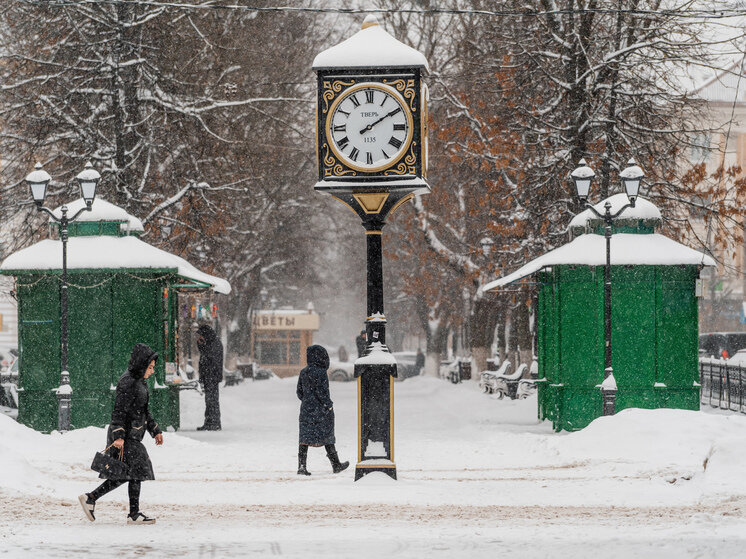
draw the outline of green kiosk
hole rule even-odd
[[[97,196],[91,210],[70,223],[67,253],[68,283],[68,366],[72,391],[70,427],[103,426],[109,423],[116,383],[126,369],[132,347],[137,343],[146,343],[160,354],[155,373],[149,380],[152,412],[163,427],[179,428],[178,354],[178,293],[210,290],[227,295],[231,288],[227,281],[202,272],[180,257],[147,244],[138,237],[144,231],[142,221]],[[18,381],[19,404],[18,421],[37,430],[48,432],[57,428],[58,414],[57,390],[60,383],[61,359],[61,298],[62,242],[55,238],[44,240],[8,256],[0,266],[0,274],[15,276],[18,307],[19,376]],[[67,205],[72,215],[85,204],[81,199]],[[50,229],[55,232],[59,225],[50,221]]]
[[[699,409],[698,356],[698,277],[702,267],[716,265],[712,258],[655,232],[661,222],[661,213],[650,201],[638,197],[635,207],[627,210],[613,222],[611,244],[611,336],[613,375],[616,385],[616,411],[628,408],[662,408]],[[604,380],[604,270],[606,255],[603,221],[586,209],[570,222],[570,242],[534,260],[511,274],[485,285],[484,291],[495,290],[533,276],[538,294],[537,314],[538,396],[538,418],[551,420],[556,431],[581,429],[603,413],[601,384]],[[628,201],[625,194],[617,194],[608,199],[613,208],[620,208]],[[594,206],[602,214],[606,199]]]

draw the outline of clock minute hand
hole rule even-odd
[[[362,134],[372,129],[373,127],[387,118],[392,116],[401,110],[398,106],[397,108],[388,113],[372,123],[368,125],[359,132]]]

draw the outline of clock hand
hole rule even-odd
[[[359,132],[362,134],[372,129],[373,127],[387,118],[392,116],[401,110],[398,106],[397,108],[370,124],[368,125]]]

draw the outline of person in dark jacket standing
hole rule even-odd
[[[325,446],[334,473],[338,473],[349,467],[349,462],[340,462],[335,446],[334,421],[333,403],[330,397],[327,372],[330,361],[326,349],[318,345],[312,345],[307,348],[307,366],[301,370],[298,381],[296,393],[301,402],[299,421],[298,475],[311,475],[306,466],[308,446]]]
[[[136,344],[132,351],[127,372],[118,381],[114,406],[111,421],[107,434],[107,446],[123,450],[123,460],[127,466],[127,471],[120,479],[99,474],[106,481],[93,491],[79,496],[79,501],[89,521],[95,521],[94,511],[96,502],[99,498],[129,481],[129,514],[127,520],[127,524],[154,524],[156,520],[145,515],[139,510],[139,496],[142,481],[154,479],[154,472],[146,448],[141,442],[146,430],[155,439],[156,445],[163,445],[163,433],[148,410],[149,393],[146,379],[153,374],[158,354],[145,344]]]
[[[214,329],[208,325],[201,325],[197,330],[197,346],[200,353],[199,366],[199,382],[204,386],[205,402],[205,417],[204,424],[196,430],[221,430],[221,418],[219,402],[219,385],[223,380],[223,346]]]
[[[422,370],[425,365],[425,357],[423,353],[419,347],[416,354],[415,365],[415,369],[418,375],[422,374]]]
[[[356,338],[356,345],[358,354],[358,358],[364,355],[367,347],[366,332],[365,330],[362,330]]]

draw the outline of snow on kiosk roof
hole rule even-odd
[[[689,265],[716,266],[715,261],[711,257],[660,234],[614,233],[611,239],[611,265]],[[511,274],[488,283],[482,287],[483,291],[490,291],[510,284],[550,266],[567,264],[572,265],[603,266],[606,262],[605,236],[588,232],[579,236],[572,241],[535,259]],[[641,219],[660,217],[660,213],[653,204],[645,200],[640,210],[629,217]],[[589,217],[583,212],[570,222],[576,226],[585,222]],[[604,200],[596,206],[603,208]],[[614,204],[614,195],[609,200]],[[638,203],[643,200],[638,197]],[[623,214],[622,218],[628,217]]]
[[[94,235],[96,236],[72,236],[68,239],[67,252],[67,270],[123,270],[156,269],[162,271],[172,271],[181,278],[209,285],[216,293],[227,294],[232,290],[230,284],[225,280],[200,271],[185,259],[151,245],[134,236]],[[9,255],[0,266],[0,274],[13,275],[41,270],[62,270],[62,248],[60,240],[47,239]],[[126,221],[132,229],[142,228],[141,221],[128,214],[122,209],[102,200],[96,200],[92,212],[94,218],[87,221]],[[77,201],[67,206],[72,211],[78,211],[73,209]],[[97,201],[103,203],[96,208]]]
[[[428,63],[424,55],[415,49],[404,44],[393,37],[380,26],[375,16],[370,15],[365,18],[361,30],[348,39],[337,45],[323,51],[316,56],[312,66],[314,70],[345,68],[421,67],[429,71]]]
[[[83,212],[76,218],[76,222],[83,222],[114,221],[123,222],[123,230],[143,232],[144,228],[141,220],[119,207],[105,200],[98,196],[93,201],[90,211]],[[66,205],[68,209],[68,216],[74,215],[78,211],[85,206],[85,202],[82,197]],[[62,205],[53,210],[54,217],[61,218],[61,211]],[[50,217],[50,223],[55,223]]]

